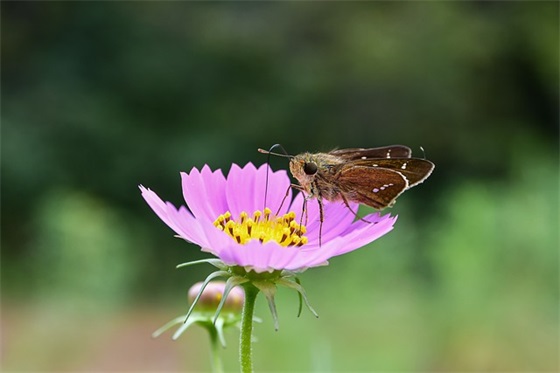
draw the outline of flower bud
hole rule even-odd
[[[199,299],[195,309],[210,311],[215,311],[222,299],[226,283],[222,281],[215,281],[207,284]],[[223,307],[222,312],[239,312],[242,310],[244,299],[244,291],[239,287],[234,287],[229,293]],[[189,289],[188,296],[189,302],[191,305],[199,292],[203,283],[202,282],[198,282]]]

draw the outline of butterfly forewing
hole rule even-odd
[[[396,171],[405,177],[408,182],[408,189],[420,183],[430,175],[434,168],[434,164],[427,160],[415,158],[407,158],[401,159],[393,158],[391,159],[383,159],[361,160],[357,160],[350,163],[354,166],[369,167],[378,170],[382,168]]]
[[[346,165],[340,170],[338,178],[341,191],[347,199],[373,207],[377,209],[382,209],[392,205],[396,198],[405,190],[409,187],[407,179],[397,171],[385,168],[377,168],[364,166]]]
[[[411,158],[411,149],[405,146],[399,145],[373,148],[357,148],[339,149],[329,152],[329,154],[337,156],[347,161],[384,158]]]

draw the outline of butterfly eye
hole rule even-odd
[[[316,164],[312,162],[308,162],[310,163],[305,163],[304,166],[303,170],[306,175],[313,175],[317,172],[317,168],[318,169]]]

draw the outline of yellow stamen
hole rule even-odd
[[[275,241],[282,246],[303,246],[309,241],[305,235],[306,231],[306,227],[295,221],[296,216],[293,211],[278,217],[273,216],[270,209],[266,208],[262,211],[256,210],[251,217],[246,211],[241,212],[238,219],[232,220],[231,215],[229,211],[219,216],[214,222],[214,226],[228,235],[239,244],[244,244],[253,239],[257,239],[262,242]]]

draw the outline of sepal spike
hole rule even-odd
[[[229,272],[223,271],[216,271],[207,276],[207,277],[201,286],[199,293],[197,295],[188,311],[184,322],[186,323],[193,310],[201,296],[205,288],[211,280],[220,277],[226,277],[230,275]]]
[[[301,295],[307,307],[314,316],[318,318],[319,317],[317,313],[310,304],[307,297],[306,293],[303,287],[298,283],[292,280],[286,279],[287,278],[282,278],[277,281],[278,285],[282,285],[295,290]]]
[[[227,279],[226,284],[224,288],[223,294],[214,316],[213,323],[215,323],[224,305],[231,290],[237,286],[249,281],[248,279],[238,276],[232,276]]]
[[[256,287],[264,294],[266,299],[269,306],[270,311],[273,318],[275,331],[279,331],[279,323],[277,311],[274,298],[276,291],[276,285],[273,283],[261,281],[252,281],[253,285]]]

